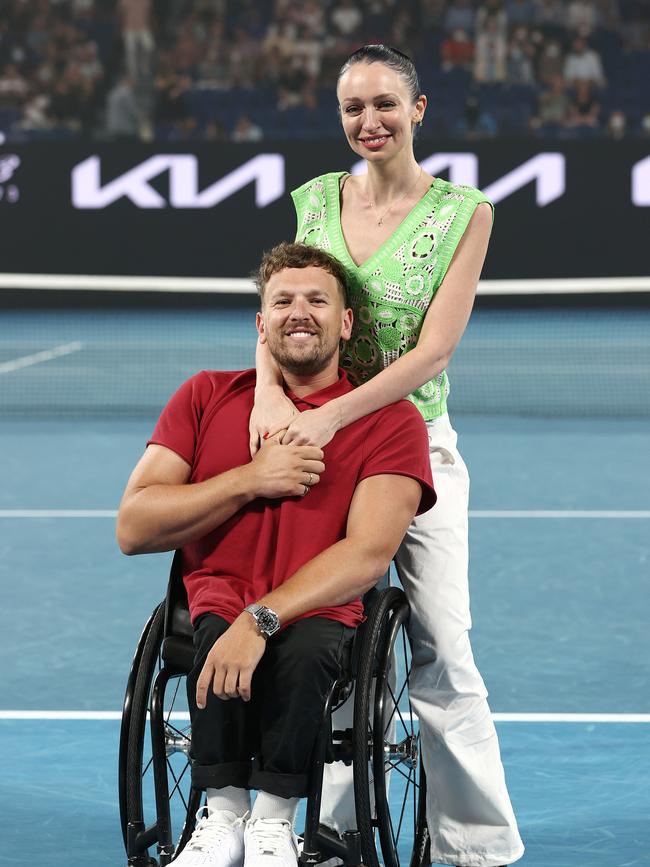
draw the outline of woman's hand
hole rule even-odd
[[[260,440],[288,428],[293,418],[299,414],[294,404],[286,395],[281,387],[268,387],[255,394],[254,406],[249,419],[249,445],[251,457],[255,456],[260,446]]]
[[[300,445],[310,445],[322,448],[329,443],[340,428],[341,417],[334,400],[316,409],[308,410],[297,414],[288,426],[286,431],[280,440],[283,445],[289,444]],[[269,429],[269,435],[271,436],[278,431],[278,425],[274,428]]]

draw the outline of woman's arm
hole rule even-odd
[[[374,411],[405,397],[445,369],[466,327],[471,311],[479,278],[487,250],[492,223],[491,208],[486,202],[478,205],[456,250],[444,279],[435,296],[426,315],[417,345],[366,383],[317,409],[302,412],[292,421],[282,439],[282,443],[309,444],[322,447],[330,441],[339,429]],[[270,429],[271,436],[282,428],[276,426]]]
[[[272,429],[276,433],[287,428],[298,412],[293,403],[284,393],[281,373],[269,350],[267,342],[259,338],[256,349],[256,383],[253,408],[249,421],[249,445],[251,456],[255,455],[260,446],[260,439]]]

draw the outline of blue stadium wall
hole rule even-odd
[[[254,268],[262,249],[294,236],[295,224],[289,192],[313,176],[331,170],[354,170],[354,157],[344,143],[328,142],[266,142],[259,144],[110,144],[42,142],[0,148],[0,227],[2,234],[1,272],[83,274],[244,277]],[[481,187],[497,203],[494,236],[483,276],[490,279],[635,276],[650,274],[650,144],[646,141],[501,142],[447,142],[419,140],[416,156],[432,174]]]

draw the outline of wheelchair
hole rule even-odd
[[[365,596],[366,621],[358,627],[354,638],[350,669],[332,688],[323,708],[321,728],[313,751],[300,862],[311,866],[337,856],[349,867],[362,863],[367,867],[426,867],[430,864],[428,832],[425,817],[426,781],[420,758],[418,725],[409,703],[410,646],[406,630],[409,610],[403,591],[394,587],[372,590]],[[165,600],[155,608],[140,636],[127,682],[121,726],[119,753],[119,797],[121,826],[129,867],[163,867],[182,851],[194,830],[196,813],[201,807],[205,793],[190,787],[191,735],[184,680],[193,665],[194,652],[187,598],[181,574],[180,552],[175,552]],[[357,825],[340,834],[320,822],[324,764],[335,760],[352,766]],[[353,726],[340,731],[332,728],[332,713],[353,700]]]

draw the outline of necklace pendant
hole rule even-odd
[[[378,221],[377,225],[380,226],[383,224],[383,217]]]

